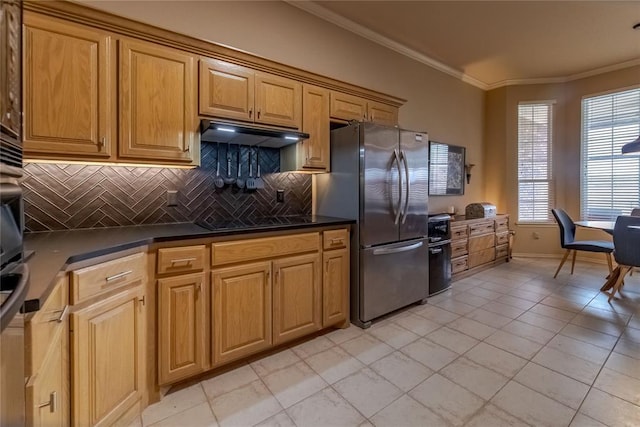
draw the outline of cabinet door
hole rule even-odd
[[[272,305],[271,262],[261,262],[217,269],[212,272],[213,294],[212,308],[213,330],[213,345],[214,365],[237,359],[269,347],[272,342]]]
[[[39,427],[64,426],[69,425],[69,389],[68,330],[68,317],[65,317],[53,337],[49,337],[50,341],[49,351],[45,357],[42,364],[38,369],[34,377],[29,380],[26,390],[27,426]]]
[[[196,100],[196,77],[195,58],[191,55],[180,51],[142,42],[123,40],[120,44],[120,67],[119,108],[120,128],[119,157],[147,160],[169,160],[191,162],[194,158],[195,133],[197,129]]]
[[[159,384],[164,385],[197,374],[203,370],[205,345],[205,331],[206,299],[203,293],[205,289],[205,273],[199,273],[162,279],[158,279],[159,297],[158,313],[159,323],[159,333],[158,337],[159,347]]]
[[[323,253],[323,262],[324,266],[323,273],[323,313],[322,326],[326,327],[349,319],[349,307],[350,266],[349,248],[329,251]]]
[[[373,101],[367,101],[368,120],[379,124],[391,126],[397,125],[398,121],[398,108],[377,102]]]
[[[273,292],[273,339],[275,345],[300,337],[321,329],[321,289],[320,266],[320,254],[313,254],[282,259],[273,262],[274,275]]]
[[[365,99],[350,95],[338,92],[331,92],[330,99],[330,116],[333,118],[345,120],[367,120],[367,102]]]
[[[328,169],[330,156],[330,131],[329,108],[329,91],[325,89],[308,85],[304,85],[303,90],[303,132],[308,133],[311,137],[303,142],[304,160],[302,166],[306,168]]]
[[[111,297],[72,314],[72,399],[73,405],[72,424],[85,426],[94,425],[112,425],[142,398],[145,368],[144,363],[144,325],[145,313],[143,287],[137,287]]]
[[[58,156],[101,157],[110,157],[115,136],[113,113],[113,92],[112,77],[113,56],[111,36],[101,31],[75,24],[40,17],[26,12],[24,16],[24,150],[26,154],[53,154]]]
[[[21,3],[16,0],[11,1],[3,0],[0,4],[0,71],[0,118],[0,123],[2,130],[17,138],[20,130],[21,94],[21,45]]]
[[[245,121],[253,121],[254,105],[254,71],[245,67],[213,59],[200,59],[199,111],[201,115],[207,115]]]
[[[300,129],[302,122],[302,84],[293,80],[264,73],[256,73],[255,81],[256,89],[256,97],[255,101],[256,113],[255,121],[259,123]]]

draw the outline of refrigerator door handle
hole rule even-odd
[[[390,248],[381,248],[373,250],[373,255],[382,255],[398,253],[417,249],[423,246],[423,242],[418,242],[405,246]]]
[[[403,210],[402,219],[402,224],[404,224],[406,220],[408,211],[409,198],[410,194],[410,174],[407,160],[405,152],[402,149],[400,152],[400,157],[403,163],[405,171],[406,187],[405,201]]]
[[[402,213],[401,207],[402,203],[402,179],[401,162],[399,154],[398,149],[394,149],[394,160],[397,164],[398,170],[398,198],[397,207],[394,208],[394,212],[395,217],[394,224],[398,225],[399,220]]]

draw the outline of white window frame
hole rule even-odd
[[[636,139],[640,133],[640,99],[638,103],[638,116],[631,121],[631,126],[637,127],[630,132],[623,132],[615,136],[616,124],[611,125],[611,155],[598,156],[604,160],[611,158],[611,181],[610,185],[612,195],[615,191],[624,191],[624,196],[615,203],[612,196],[611,200],[604,199],[597,204],[593,203],[590,209],[588,205],[588,169],[589,162],[587,150],[588,139],[587,132],[586,103],[595,98],[620,95],[630,92],[636,92],[630,96],[640,96],[640,85],[637,85],[583,96],[581,102],[581,142],[580,165],[580,212],[582,220],[596,220],[615,221],[618,215],[628,215],[632,209],[640,206],[640,154],[634,154],[622,155],[621,146]],[[638,177],[634,193],[627,187],[621,190],[619,185],[625,182],[622,178],[615,180],[613,170],[619,171],[627,171]],[[621,168],[621,164],[627,164],[629,169]],[[626,181],[626,184],[633,184],[631,179]],[[599,208],[604,210],[600,212],[596,212]],[[617,168],[614,163],[617,159]],[[601,148],[606,148],[605,144]]]
[[[553,218],[550,209],[555,206],[555,180],[553,166],[554,115],[554,108],[555,100],[542,100],[538,101],[518,102],[517,119],[517,187],[518,195],[517,200],[518,208],[518,224],[553,224]],[[547,155],[547,177],[543,179],[542,178],[520,179],[521,160],[520,156],[521,150],[521,144],[520,135],[521,131],[520,116],[520,108],[523,106],[543,106],[548,108]],[[535,213],[530,216],[523,217],[521,210],[521,183],[528,183],[547,183],[547,204],[544,214],[537,217]]]

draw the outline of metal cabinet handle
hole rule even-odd
[[[132,270],[128,270],[105,278],[106,281],[109,282],[124,277],[133,272]]]
[[[373,250],[373,255],[381,255],[397,253],[401,252],[410,251],[419,248],[423,246],[423,242],[418,242],[413,244],[405,246],[392,248],[382,248]]]
[[[184,263],[190,263],[197,260],[197,258],[195,257],[190,257],[192,258],[174,259],[170,260],[171,264]]]
[[[61,323],[63,320],[68,311],[69,307],[69,305],[65,305],[65,306],[62,310],[56,311],[54,312],[60,313],[58,317],[54,319],[49,320],[49,322],[54,322]]]
[[[262,110],[258,110],[257,113],[257,118],[260,119],[261,111]]]
[[[41,408],[49,406],[50,411],[51,413],[55,413],[57,409],[57,393],[58,392],[54,391],[50,393],[50,401],[41,403],[36,407]]]
[[[336,244],[343,243],[344,239],[342,238],[332,238],[330,241],[330,242],[332,245]]]
[[[104,136],[100,138],[97,145],[98,145],[98,151],[103,151],[103,149],[106,144],[106,139]]]
[[[402,161],[404,166],[405,172],[406,187],[405,202],[403,210],[402,221],[401,223],[404,224],[406,220],[408,211],[408,207],[410,192],[410,177],[407,159],[406,155],[402,149],[400,152],[400,157]]]
[[[249,118],[253,117],[252,116],[253,110],[250,108],[248,112]]]
[[[442,248],[433,248],[428,251],[432,254],[437,254],[442,253]]]
[[[393,213],[395,214],[394,224],[397,225],[399,221],[401,215],[402,191],[402,187],[401,168],[399,154],[397,149],[394,149],[394,160],[397,164],[398,170],[398,200],[397,205],[394,209]]]
[[[142,304],[140,305],[145,306],[146,302],[146,296],[141,296],[143,297],[138,299],[138,301]]]

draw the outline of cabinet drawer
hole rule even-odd
[[[64,320],[66,316],[66,310],[68,302],[68,286],[67,275],[59,280],[51,294],[50,294],[42,308],[38,311],[28,323],[25,331],[26,351],[26,370],[27,375],[33,375],[39,370],[50,347],[51,341],[60,328],[65,325]]]
[[[506,218],[499,218],[495,220],[495,228],[496,232],[501,231],[507,231],[509,226],[509,221],[508,217],[504,217]]]
[[[341,229],[339,230],[330,230],[323,232],[323,249],[326,250],[336,249],[343,248],[348,244],[349,238],[349,233],[347,229]]]
[[[468,254],[467,246],[468,242],[467,238],[463,240],[453,241],[451,244],[451,257],[454,258],[464,255]]]
[[[216,243],[212,244],[212,264],[216,266],[231,263],[246,261],[252,261],[260,259],[313,251],[318,251],[320,243],[320,233],[316,232],[277,237],[272,237]]]
[[[466,239],[468,235],[468,227],[465,225],[461,226],[455,227],[453,225],[451,228],[451,238],[453,241],[461,239]]]
[[[495,238],[495,244],[496,246],[500,245],[507,244],[509,240],[509,235],[508,231],[506,232],[496,233]]]
[[[198,245],[194,246],[179,247],[167,248],[162,248],[158,250],[157,267],[158,274],[175,273],[180,273],[192,271],[199,271],[203,270],[205,262],[205,245]]]
[[[72,288],[71,297],[71,303],[76,304],[90,298],[125,286],[141,280],[145,277],[146,266],[144,253],[139,253],[111,261],[84,268],[71,272],[71,284]]]
[[[469,235],[473,236],[478,235],[489,233],[494,233],[494,221],[492,220],[485,221],[479,222],[469,226]]]
[[[469,254],[468,263],[469,269],[495,260],[495,256],[496,252],[494,247],[483,250],[478,252]]]
[[[496,249],[496,259],[507,257],[509,251],[508,244],[505,244],[498,246],[494,249]]]
[[[451,266],[452,274],[454,274],[468,269],[468,257],[466,256],[461,256],[463,257],[456,258],[451,260]]]
[[[472,237],[469,238],[468,249],[469,253],[474,253],[486,249],[491,248],[495,246],[495,236],[492,232],[492,234],[488,234],[480,236]]]

